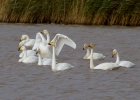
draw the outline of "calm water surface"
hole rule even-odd
[[[89,26],[67,25],[57,25],[53,24],[49,25],[45,24],[9,24],[1,23],[0,26],[0,100],[140,100],[140,27],[132,27],[110,26]],[[72,47],[64,46],[60,54],[57,58],[63,62],[71,63],[75,68],[66,71],[60,72],[53,72],[50,66],[37,66],[37,64],[24,64],[18,62],[20,51],[18,51],[18,46],[19,40],[22,34],[28,34],[30,38],[35,38],[36,33],[43,30],[43,29],[47,29],[49,31],[51,39],[58,33],[64,34],[74,40],[78,47],[74,50]],[[126,60],[131,61],[137,65],[135,68],[121,68],[117,70],[112,71],[92,70],[89,69],[89,60],[84,60],[82,59],[86,52],[87,51],[82,50],[84,42],[88,44],[91,43],[96,44],[94,51],[102,53],[106,56],[105,60],[98,61],[94,61],[95,65],[99,64],[103,62],[115,62],[116,58],[111,58],[112,49],[116,48],[120,55],[120,60]]]

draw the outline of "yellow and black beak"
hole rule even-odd
[[[87,45],[85,44],[84,43],[83,50],[87,48]]]
[[[20,42],[24,39],[20,38]]]
[[[50,45],[54,46],[54,43],[53,42],[49,42],[48,45]]]
[[[22,49],[22,47],[20,45],[18,48],[18,51],[21,51]]]
[[[112,59],[114,57],[115,53],[116,52],[112,52]]]
[[[93,44],[91,42],[88,47],[93,48]]]
[[[39,32],[42,34],[44,34],[44,31],[41,31],[43,32]]]
[[[36,48],[36,54],[40,53],[39,52]]]

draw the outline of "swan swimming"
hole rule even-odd
[[[93,60],[101,60],[105,59],[106,56],[102,55],[104,54],[98,53],[93,53]],[[83,50],[86,49],[87,49],[87,53],[86,54],[83,58],[84,59],[90,59],[91,58],[90,49],[87,44],[84,44]]]
[[[26,50],[27,54],[27,56],[36,56],[36,52],[32,50]],[[22,51],[19,56],[21,59],[24,55],[24,51]],[[22,41],[19,43],[19,47],[24,46],[24,42],[23,44]]]
[[[23,58],[19,59],[19,62],[28,63],[36,63],[38,61],[38,57],[34,56],[27,56],[27,54],[26,47],[24,46],[20,46],[18,50],[21,50],[19,51],[23,50],[24,52],[23,51],[24,55]]]
[[[30,39],[28,35],[22,35],[20,39],[20,43],[22,40],[24,44],[24,46],[28,47],[32,47],[34,45],[35,41],[35,39]]]
[[[110,62],[106,63],[102,63],[94,67],[93,60],[93,44],[91,42],[89,45],[90,49],[91,47],[91,52],[90,65],[90,69],[96,69],[107,70],[111,70],[119,68],[119,65],[115,63]]]
[[[77,47],[76,46],[75,42],[68,37],[62,34],[56,34],[54,38],[53,37],[52,41],[57,41],[56,44],[55,49],[56,47],[55,54],[58,56],[60,52],[64,45],[65,44],[73,48]],[[40,49],[40,53],[42,58],[52,58],[52,47],[49,45],[47,44],[50,42],[50,38],[49,34],[47,30],[44,30],[40,33],[45,34],[46,34],[47,38],[48,39],[44,42],[41,42],[38,47]]]
[[[118,51],[115,49],[114,49],[112,53],[112,57],[114,57],[115,54],[116,56],[116,62],[114,62],[120,65],[118,66],[129,68],[136,66],[135,64],[129,61],[120,61],[120,59]]]
[[[40,51],[37,47],[36,52],[38,56],[38,65],[51,65],[52,63],[52,59],[47,58],[43,58],[42,60],[40,53]]]
[[[56,47],[56,43],[54,42],[50,42],[49,45],[51,45],[53,50],[52,59],[52,66],[51,67],[53,71],[64,71],[64,70],[73,68],[75,66],[73,66],[68,63],[60,63],[56,64],[55,53]]]

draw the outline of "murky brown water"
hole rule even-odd
[[[9,24],[1,23],[0,26],[0,100],[139,100],[140,98],[140,37],[140,27],[130,27],[108,26],[91,26],[61,25],[57,25],[51,24],[53,25],[37,24]],[[75,66],[73,69],[61,72],[56,73],[51,70],[50,66],[44,67],[40,67],[35,64],[28,64],[18,63],[19,55],[20,51],[18,51],[18,47],[19,39],[22,34],[28,34],[31,38],[35,38],[35,34],[39,31],[44,30],[42,29],[47,29],[49,32],[52,39],[56,33],[60,33],[64,34],[68,36],[76,42],[77,46],[75,50],[67,46],[63,48],[58,58],[59,59],[69,63]],[[111,50],[115,47],[118,51],[122,60],[127,60],[131,61],[137,65],[135,68],[121,68],[117,70],[112,71],[108,71],[96,70],[93,71],[89,69],[89,60],[84,60],[82,59],[86,51],[82,50],[84,43],[92,43],[96,44],[94,51],[102,53],[107,56],[105,60],[99,61],[94,61],[95,65],[100,63],[105,62],[115,61],[115,58],[111,58]]]

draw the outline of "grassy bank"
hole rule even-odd
[[[1,4],[0,5],[0,21],[3,22],[18,22],[23,23],[21,22],[28,23],[56,23],[75,24],[80,24],[107,25],[124,25],[139,26],[140,24],[140,0],[0,0]]]

